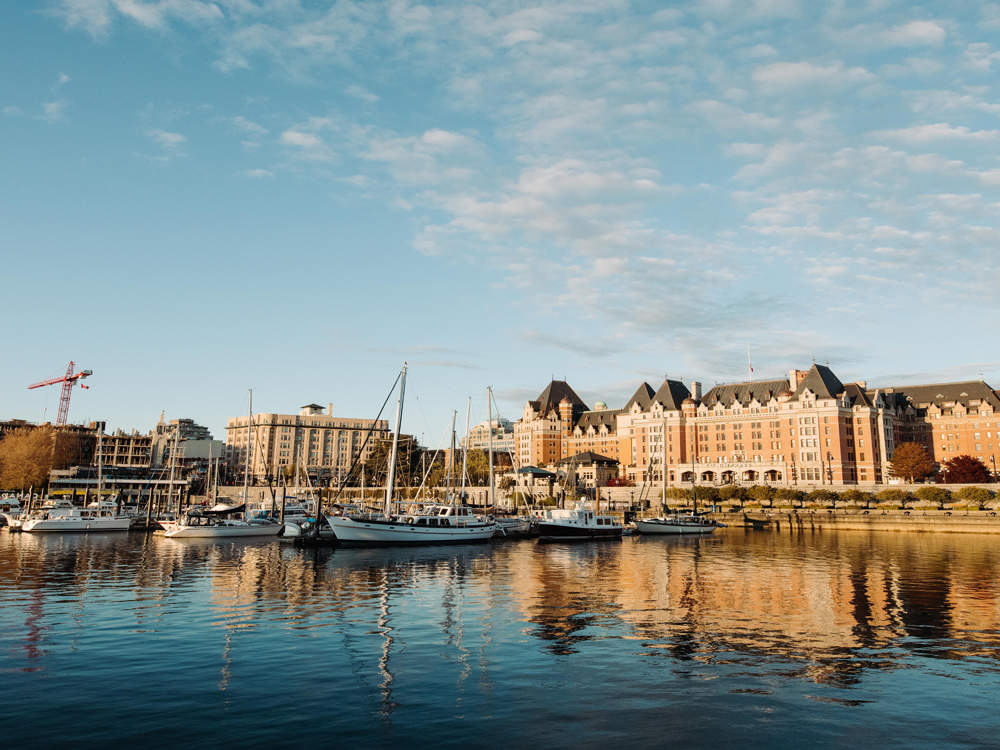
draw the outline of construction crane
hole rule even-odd
[[[82,389],[90,388],[80,381],[92,375],[92,370],[82,370],[74,373],[75,363],[70,360],[65,376],[46,380],[30,385],[28,390],[61,383],[62,387],[56,422],[55,425],[65,425],[67,421],[72,389],[74,385],[79,384]]]

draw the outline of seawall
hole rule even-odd
[[[806,509],[798,510],[755,510],[744,512],[720,512],[711,514],[712,518],[732,527],[768,528],[779,531],[831,529],[937,532],[982,533],[1000,534],[1000,510],[967,510],[956,511],[922,509],[904,510],[859,509],[817,510]]]

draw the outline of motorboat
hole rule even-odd
[[[518,538],[536,535],[536,520],[530,517],[524,516],[501,516],[494,518],[497,525],[497,537]]]
[[[637,531],[641,534],[655,535],[694,534],[710,534],[722,525],[706,516],[693,514],[685,515],[681,513],[659,517],[637,520],[636,525]]]
[[[577,541],[599,539],[621,539],[624,526],[613,516],[599,514],[587,507],[586,502],[580,501],[574,509],[545,509],[538,520],[539,541]]]
[[[22,509],[19,498],[13,495],[5,494],[0,499],[0,519],[3,519],[1,525],[7,524],[10,527],[15,527],[19,519]]]
[[[100,507],[78,507],[66,500],[50,500],[24,518],[19,519],[20,530],[28,533],[49,532],[97,532],[128,531],[133,520],[132,516],[116,514],[112,511],[107,513]]]
[[[236,506],[219,504],[207,509],[191,508],[180,521],[160,522],[165,530],[165,537],[174,539],[195,538],[248,537],[255,536],[276,536],[282,525],[269,518],[252,518],[248,520],[241,517],[244,511],[246,506],[242,504]]]
[[[497,524],[494,520],[473,514],[468,507],[456,505],[432,505],[400,514],[380,514],[340,516],[325,514],[326,521],[336,536],[338,543],[358,545],[403,545],[482,542],[490,539],[497,530]]]

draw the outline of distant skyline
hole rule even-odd
[[[26,391],[27,384],[62,373],[70,359],[94,371],[89,391],[75,391],[70,420],[106,419],[111,428],[147,430],[160,418],[192,417],[223,438],[226,417],[245,414],[247,387],[254,387],[255,411],[292,412],[314,400],[347,417],[373,417],[404,359],[411,363],[404,431],[443,444],[453,408],[464,422],[466,395],[473,395],[473,423],[486,420],[485,386],[492,383],[505,417],[515,419],[552,377],[567,378],[583,399],[620,407],[642,379],[655,385],[664,375],[711,384],[746,379],[749,343],[756,378],[782,377],[790,368],[828,362],[841,379],[877,385],[979,379],[1000,386],[1000,356],[994,351],[1000,314],[1000,3],[830,2],[703,0],[691,3],[601,2],[364,3],[243,0],[49,0],[0,8],[0,164],[0,252],[4,268],[0,418],[54,419],[59,388]]]

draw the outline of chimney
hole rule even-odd
[[[805,371],[794,369],[789,370],[789,388],[792,392],[796,391],[799,384],[804,380],[808,373]]]
[[[327,412],[328,416],[332,416],[332,402],[328,402],[328,410]]]
[[[690,387],[692,398],[696,401],[701,401],[702,397],[702,383],[699,381],[692,381],[691,384],[691,389]]]

